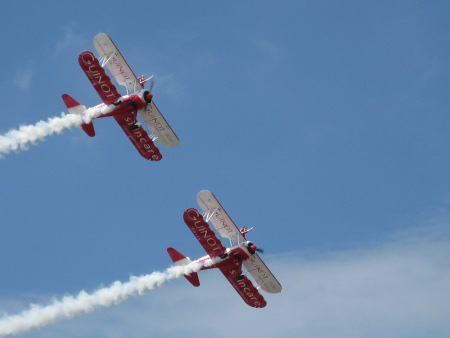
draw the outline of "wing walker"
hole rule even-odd
[[[153,95],[150,90],[144,89],[144,84],[150,79],[153,86],[153,76],[146,79],[142,76],[137,78],[108,34],[100,33],[94,37],[94,47],[100,56],[99,60],[91,51],[85,51],[80,54],[78,60],[81,67],[103,102],[95,107],[100,108],[107,106],[109,112],[98,117],[113,116],[125,133],[142,156],[150,161],[159,161],[163,156],[155,144],[155,140],[164,145],[170,147],[178,146],[179,139],[153,101]],[[66,93],[61,96],[70,113],[83,114],[87,109]],[[104,66],[108,68],[118,84],[126,87],[127,94],[122,97],[105,71]],[[82,124],[82,128],[90,138],[96,135],[92,122]],[[153,133],[150,137],[137,118],[138,114],[144,122]]]
[[[179,146],[179,139],[155,104],[151,90],[153,86],[153,77],[136,76],[131,69],[114,43],[108,35],[101,33],[94,37],[94,47],[100,56],[99,60],[91,51],[85,51],[80,54],[78,60],[81,67],[103,102],[94,107],[105,113],[97,117],[113,117],[117,122],[142,156],[150,161],[158,161],[162,159],[162,155],[154,141],[169,147]],[[182,217],[208,255],[193,261],[172,248],[166,249],[175,265],[200,264],[200,270],[218,268],[245,302],[251,307],[262,308],[268,304],[259,291],[261,289],[269,293],[279,293],[282,289],[281,285],[263,262],[257,253],[260,249],[245,237],[252,228],[238,228],[213,194],[207,190],[201,190],[196,197],[202,212],[194,208],[187,209]],[[87,108],[68,95],[63,93],[62,98],[71,114],[86,114]],[[118,84],[126,88],[127,95],[121,95],[105,71],[106,66]],[[80,125],[89,137],[96,136],[92,121]],[[193,285],[198,287],[200,283],[197,272],[184,276]],[[230,240],[231,246],[225,247],[215,233]],[[153,134],[149,135],[138,120],[138,114]],[[151,79],[150,89],[145,89],[144,84]],[[209,226],[208,221],[213,224],[215,231]]]
[[[246,239],[246,233],[253,229],[244,227],[239,230],[216,198],[210,191],[202,190],[197,194],[197,201],[204,213],[192,208],[185,210],[183,217],[186,224],[208,254],[192,262],[188,257],[171,248],[166,249],[175,265],[184,265],[192,263],[201,263],[201,270],[218,268],[246,303],[250,306],[257,308],[263,308],[268,304],[259,292],[259,288],[270,293],[278,293],[282,291],[282,286],[257,254],[258,248],[251,242]],[[230,239],[231,247],[225,248],[207,222],[211,222],[221,237]],[[184,276],[192,285],[198,287],[200,283],[197,272]],[[244,266],[248,273],[253,277],[255,284],[249,279],[241,266]]]

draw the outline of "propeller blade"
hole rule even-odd
[[[153,74],[150,79],[151,83],[150,84],[149,91],[151,94],[154,85],[154,81]]]

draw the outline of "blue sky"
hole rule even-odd
[[[160,146],[164,159],[156,164],[142,159],[112,118],[94,121],[97,136],[91,140],[78,127],[0,159],[0,189],[2,196],[0,219],[0,313],[17,314],[33,303],[48,304],[52,298],[109,285],[114,281],[167,268],[171,262],[165,250],[171,245],[192,258],[205,254],[182,220],[183,210],[196,206],[195,195],[202,189],[212,190],[237,224],[256,227],[247,237],[266,250],[264,258],[283,286],[281,295],[264,294],[269,304],[264,310],[248,309],[217,270],[200,273],[202,287],[195,289],[182,279],[120,305],[33,331],[23,336],[61,337],[132,336],[152,335],[174,337],[184,333],[203,337],[255,330],[261,336],[291,337],[294,333],[312,337],[449,336],[449,293],[450,158],[449,105],[449,2],[401,1],[342,2],[270,1],[223,2],[137,1],[127,4],[117,1],[28,3],[5,1],[0,4],[1,74],[2,119],[0,133],[62,114],[66,110],[60,95],[66,92],[88,107],[101,102],[76,61],[81,50],[93,50],[92,39],[100,31],[110,35],[136,73],[155,74],[154,100],[181,139],[177,149]]]

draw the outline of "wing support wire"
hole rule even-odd
[[[99,58],[99,61],[102,67],[104,68],[106,66],[113,56],[113,54],[111,54],[108,58],[104,57]],[[133,93],[137,91],[138,85],[138,81],[134,81],[134,88]],[[127,85],[126,87],[126,95],[130,95],[130,92]]]
[[[138,91],[139,87],[138,86],[139,81],[137,80],[133,80],[133,90],[131,91],[129,90],[129,86],[126,87],[127,93],[127,95],[129,95]],[[139,85],[140,87],[140,84]]]
[[[242,274],[244,275],[250,280],[257,290],[261,289],[262,286],[257,283],[255,279],[249,271],[244,266],[242,267],[243,271]]]
[[[219,207],[217,207],[212,211],[204,211],[202,214],[203,217],[206,222],[209,222],[213,216],[216,211],[219,210]],[[233,246],[233,243],[231,239],[229,239],[230,243],[230,246]]]
[[[245,266],[243,268],[245,269],[245,273],[246,277],[250,279],[251,280],[253,284],[256,288],[258,290],[262,288],[262,285],[259,284],[250,272]]]
[[[153,142],[159,138],[153,134],[149,134],[149,136]]]
[[[99,60],[102,67],[103,67],[109,62],[113,55],[111,53],[111,55],[107,60],[105,57],[101,57]]]
[[[217,206],[214,210],[209,212],[210,211],[204,211],[202,215],[205,221],[208,222],[209,222],[211,218],[212,218],[214,214],[219,208]]]
[[[203,217],[206,222],[209,222],[213,216],[215,212],[219,210],[221,208],[217,207],[214,210],[210,211],[204,211],[202,214]],[[245,240],[245,234],[253,229],[253,227],[249,229],[246,228],[248,227],[243,227],[240,231],[242,235],[243,236]],[[231,238],[229,238],[230,244],[232,247],[233,245],[233,243]],[[239,240],[241,238],[238,238],[238,245],[240,245],[241,242]]]
[[[128,87],[127,85],[126,88],[127,95],[130,95],[130,93],[135,93],[136,92],[141,88],[142,84],[153,78],[153,75],[146,79],[144,79],[144,76],[141,77],[136,80],[133,81],[133,91],[131,92],[130,91]],[[113,56],[113,54],[111,54],[108,58],[104,57],[101,57],[98,59],[102,68],[104,68],[109,62]]]

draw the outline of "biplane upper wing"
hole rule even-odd
[[[146,108],[139,111],[140,115],[144,121],[148,126],[152,132],[157,138],[160,143],[166,146],[170,147],[174,147],[179,145],[179,140],[177,136],[152,100],[151,104],[147,104]]]
[[[237,268],[232,266],[226,266],[224,267],[219,267],[220,270],[237,292],[247,304],[253,307],[257,308],[261,308],[266,307],[267,303],[263,296],[258,292],[258,290],[248,278],[244,276],[242,276],[238,279],[235,278],[241,275],[241,268]]]
[[[202,209],[206,214],[206,219],[211,220],[213,224],[222,237],[229,238],[233,246],[237,245],[240,243],[245,242],[245,239],[238,228],[213,194],[213,193],[207,190],[201,190],[197,195],[197,201]]]
[[[251,255],[249,259],[242,261],[245,267],[255,280],[256,283],[265,291],[271,293],[278,293],[282,291],[282,286],[256,253]]]
[[[198,203],[206,214],[206,218],[211,220],[213,224],[221,235],[222,236],[230,239],[232,245],[237,245],[245,241],[245,239],[238,228],[213,194],[207,190],[203,190],[198,193],[197,198]],[[256,253],[242,263],[253,277],[256,283],[262,287],[264,291],[271,293],[277,293],[281,291],[282,287],[275,277],[270,271],[258,255]]]
[[[124,86],[126,86],[128,95],[144,88],[110,37],[104,33],[99,33],[94,39],[94,46],[97,51],[104,61],[111,73],[119,84]],[[139,111],[141,117],[151,130],[161,144],[170,147],[178,146],[179,140],[177,136],[165,119],[153,101],[145,108]]]
[[[113,84],[103,68],[100,64],[98,60],[91,51],[83,51],[79,56],[78,60],[81,67],[104,103],[107,105],[111,104],[117,101],[121,96],[118,92],[116,88]]]
[[[142,126],[140,126],[136,129],[130,130],[130,126],[134,123],[135,120],[132,113],[125,114],[115,115],[114,117],[120,126],[127,135],[132,143],[143,157],[149,160],[158,161],[162,159],[162,155],[148,134]]]
[[[205,220],[203,218],[201,214],[195,208],[190,208],[185,211],[183,215],[183,219],[202,246],[210,257],[214,258],[223,254],[226,252],[226,249]]]
[[[94,46],[97,51],[116,80],[118,84],[125,86],[129,95],[143,88],[140,82],[110,37],[104,33],[98,33],[94,39]]]

